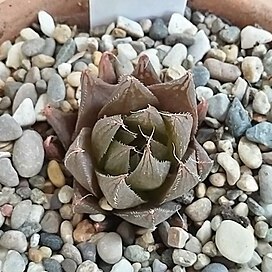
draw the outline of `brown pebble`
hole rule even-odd
[[[73,233],[74,240],[79,243],[82,242],[84,242],[90,239],[93,235],[96,232],[94,227],[93,224],[91,224],[89,220],[85,219],[86,220],[81,221],[76,227]]]
[[[33,248],[29,248],[28,252],[28,256],[29,260],[30,260],[36,263],[40,263],[41,262],[43,258],[43,254],[42,253],[39,249]]]
[[[58,162],[54,160],[51,160],[48,165],[47,172],[49,178],[53,185],[54,185],[57,187],[61,187],[65,185],[65,177]]]

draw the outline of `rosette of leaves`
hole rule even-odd
[[[83,73],[81,89],[82,94],[80,105],[74,127],[72,116],[68,117],[52,109],[47,112],[47,117],[63,144],[68,150],[65,157],[65,165],[74,177],[74,184],[75,194],[73,203],[75,212],[91,214],[112,213],[131,223],[147,228],[152,227],[167,219],[181,208],[180,204],[174,201],[206,178],[210,170],[212,162],[205,151],[197,141],[195,137],[198,125],[198,115],[195,90],[192,78],[190,73],[174,81],[162,83],[153,68],[147,56],[141,56],[133,74],[122,76],[117,83],[112,55],[104,52],[99,67],[99,77],[94,77],[88,70]],[[102,209],[100,203],[107,201],[109,209]]]

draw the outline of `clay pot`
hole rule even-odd
[[[37,20],[37,14],[39,10],[46,10],[55,17],[58,22],[66,22],[72,25],[76,24],[79,28],[88,29],[89,22],[88,7],[88,0],[5,0],[0,0],[0,43],[7,39],[14,39],[21,29],[30,25]],[[220,16],[241,27],[250,24],[254,24],[256,23],[268,30],[272,31],[272,18],[269,11],[272,11],[272,1],[268,0],[226,0],[222,1],[214,0],[188,0],[189,5],[196,9],[207,10]]]

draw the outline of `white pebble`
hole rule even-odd
[[[55,24],[53,19],[52,16],[45,11],[39,11],[38,15],[38,19],[40,24],[41,31],[46,35],[49,37],[53,37],[53,35],[55,28]]]
[[[169,34],[183,33],[186,32],[191,34],[194,35],[196,34],[198,30],[197,27],[188,20],[185,17],[178,13],[173,13],[170,19],[168,26],[168,30]]]
[[[252,107],[254,111],[260,114],[262,114],[264,115],[268,113],[271,107],[269,100],[265,92],[260,90],[255,95],[252,103]]]
[[[24,59],[21,49],[21,47],[24,42],[18,42],[13,45],[8,52],[6,63],[6,66],[9,67],[16,69],[18,69],[20,67],[23,57]]]
[[[89,218],[95,222],[101,222],[105,220],[106,216],[103,214],[97,214],[93,215],[89,215]]]
[[[45,93],[40,95],[35,106],[35,110],[36,118],[37,121],[46,121],[46,117],[43,113],[43,111],[48,103],[49,101],[48,95]]]
[[[255,56],[248,56],[243,59],[241,67],[244,77],[247,80],[251,83],[256,83],[260,79],[262,74],[264,70],[263,64],[260,58],[259,58]]]
[[[62,78],[64,78],[68,76],[71,72],[72,66],[70,63],[63,63],[59,65],[58,68],[58,72]]]
[[[137,38],[140,38],[144,36],[144,33],[142,28],[140,24],[134,21],[122,16],[118,16],[117,21],[117,27],[125,30],[130,35]]]
[[[136,58],[137,57],[137,53],[134,48],[133,48],[131,44],[119,44],[117,45],[118,55],[124,55],[130,60],[132,60]]]
[[[173,46],[173,47],[168,53],[163,60],[162,63],[165,67],[179,66],[181,65],[183,60],[187,57],[187,49],[183,44],[179,43],[178,43]]]
[[[83,73],[80,72],[74,72],[70,73],[67,77],[67,80],[69,84],[73,87],[79,87],[80,85],[81,74]]]
[[[245,192],[254,192],[258,191],[258,185],[256,181],[253,176],[246,174],[242,174],[240,178],[236,184],[237,187]]]
[[[19,125],[23,127],[30,126],[34,124],[36,120],[36,116],[32,100],[29,98],[25,98],[22,102],[18,107],[15,112],[14,111],[13,117]]]
[[[20,32],[20,36],[25,40],[29,40],[39,38],[40,36],[37,32],[32,29],[33,28],[27,27],[29,28],[23,28]]]

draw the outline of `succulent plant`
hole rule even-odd
[[[168,218],[181,208],[180,204],[174,201],[206,178],[210,170],[212,162],[205,151],[197,141],[195,137],[198,125],[198,115],[195,91],[191,73],[170,82],[162,83],[153,68],[147,56],[143,55],[139,60],[132,75],[123,75],[116,84],[112,55],[104,52],[99,67],[99,77],[94,77],[89,70],[83,72],[81,89],[82,95],[75,126],[73,116],[68,117],[53,109],[47,110],[47,117],[49,122],[55,130],[67,151],[64,162],[66,167],[74,177],[74,211],[81,213],[95,214],[109,212],[137,225],[148,228],[156,225]],[[205,107],[200,108],[200,117],[205,111]],[[109,204],[105,209],[101,202]]]

